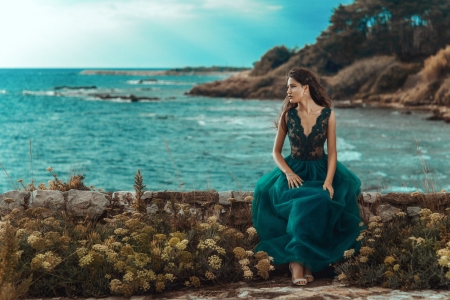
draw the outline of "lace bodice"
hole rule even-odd
[[[331,109],[326,107],[322,110],[317,118],[315,123],[311,130],[311,133],[307,136],[305,135],[301,120],[295,107],[287,111],[287,119],[288,135],[291,146],[291,154],[292,158],[300,160],[316,160],[322,158],[324,155],[324,146],[327,136],[327,130],[329,117],[331,113]]]

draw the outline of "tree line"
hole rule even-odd
[[[450,0],[355,0],[353,4],[339,6],[333,10],[329,27],[318,36],[315,44],[306,46],[298,51],[290,51],[283,46],[279,46],[269,50],[256,65],[251,75],[260,75],[289,61],[288,66],[301,65],[312,69],[322,75],[331,75],[358,59],[379,55],[394,55],[402,62],[421,62],[425,59],[450,43]]]

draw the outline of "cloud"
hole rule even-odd
[[[306,32],[309,27],[314,27],[318,18],[308,19],[307,26],[303,24],[307,18],[297,16],[299,2],[282,0],[133,0],[0,0],[0,40],[3,47],[0,47],[0,67],[139,67],[166,66],[210,64],[248,65],[260,57],[268,48],[281,44],[289,46],[299,43],[298,36],[304,39],[309,35],[312,42],[317,33]],[[296,30],[295,36],[287,28]]]

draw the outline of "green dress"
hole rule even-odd
[[[331,111],[330,107],[322,109],[310,134],[306,136],[295,106],[287,112],[287,119],[288,135],[291,146],[291,154],[284,159],[294,173],[303,178],[303,186],[289,189],[286,175],[278,168],[260,178],[255,188],[252,209],[252,220],[261,241],[256,247],[255,251],[264,251],[274,258],[274,264],[277,265],[295,261],[310,268],[314,272],[322,270],[330,264],[342,259],[344,251],[353,248],[359,248],[359,243],[355,241],[360,232],[364,228],[360,226],[361,219],[357,201],[360,194],[360,179],[342,164],[338,161],[332,184],[335,193],[332,200],[328,191],[322,189],[327,173],[327,156],[324,151],[328,122]]]

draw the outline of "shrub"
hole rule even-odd
[[[159,209],[151,216],[140,212],[116,214],[110,209],[107,217],[96,222],[74,219],[62,212],[47,218],[42,217],[42,208],[28,209],[22,214],[19,209],[12,210],[9,215],[4,216],[0,228],[0,252],[3,257],[16,257],[18,260],[0,259],[0,274],[9,274],[7,278],[13,278],[16,285],[30,279],[27,295],[35,297],[59,297],[120,295],[126,297],[142,293],[151,293],[188,286],[198,287],[203,284],[261,278],[267,279],[273,267],[270,262],[271,258],[264,252],[255,253],[251,251],[259,240],[253,227],[243,231],[222,224],[220,218],[221,209],[218,204],[214,215],[204,220],[198,212],[191,210],[189,205],[172,200],[168,202],[154,198],[153,202]],[[0,276],[0,287],[12,286],[10,282],[3,283]],[[142,191],[142,181],[136,182],[137,190]],[[6,225],[10,226],[8,230],[2,230]]]
[[[265,53],[262,57],[260,61],[254,63],[254,67],[249,76],[261,76],[283,64],[288,61],[291,56],[291,52],[284,46],[276,46]]]
[[[349,257],[343,261],[335,264],[335,270],[340,281],[350,284],[361,286],[374,286],[381,285],[388,288],[417,289],[446,288],[450,287],[450,265],[447,254],[450,254],[450,217],[441,213],[433,213],[428,209],[422,209],[417,220],[412,221],[402,212],[398,213],[392,222],[387,224],[381,223],[379,217],[371,217],[366,230],[361,233],[362,246],[358,254]]]
[[[395,62],[395,58],[388,56],[380,56],[377,57],[362,59],[341,70],[330,80],[332,97],[335,99],[341,99],[352,96],[359,91],[362,86],[368,82],[371,81],[375,82],[378,74]]]
[[[439,80],[443,79],[446,75],[450,73],[450,45],[447,45],[446,48],[440,50],[437,54],[426,59],[424,63],[423,75],[424,79],[428,81]]]

